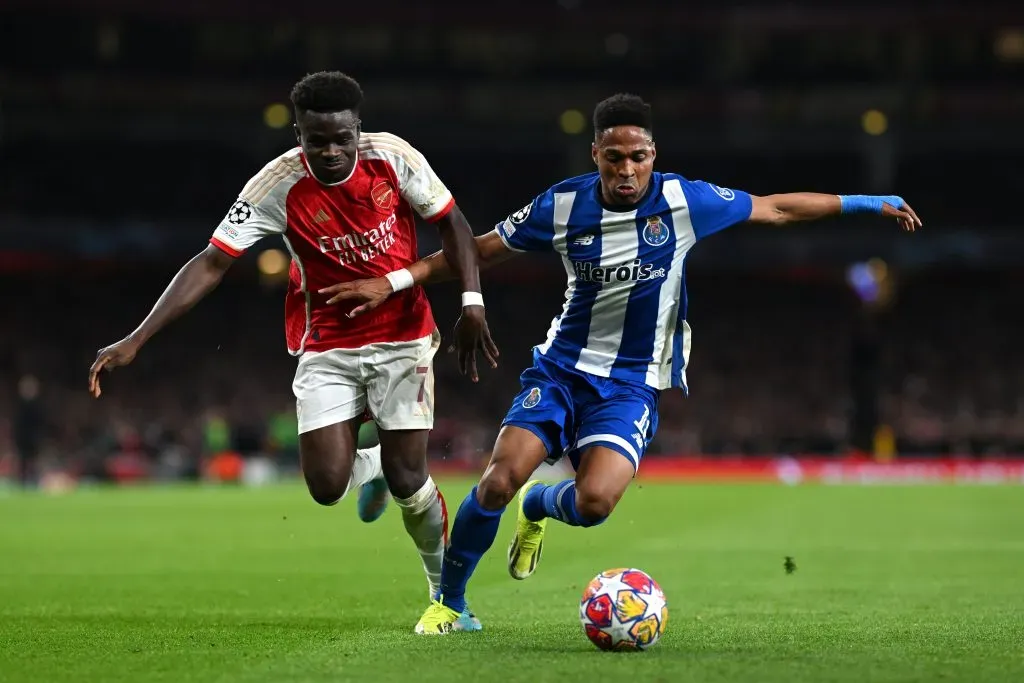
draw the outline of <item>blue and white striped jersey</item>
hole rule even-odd
[[[690,347],[690,329],[686,321],[685,257],[698,240],[749,218],[752,206],[751,195],[700,181],[690,181],[678,175],[655,173],[644,199],[627,210],[605,206],[601,200],[599,175],[594,173],[562,181],[496,226],[496,231],[508,248],[518,251],[557,251],[562,257],[568,280],[562,313],[552,321],[546,341],[534,349],[557,363],[597,376],[647,384],[655,389],[686,388],[686,368]]]

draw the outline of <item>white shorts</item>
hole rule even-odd
[[[440,333],[435,330],[433,334],[413,341],[372,343],[358,348],[303,353],[299,359],[293,384],[300,434],[358,417],[368,408],[378,426],[385,430],[409,430],[432,429],[434,413],[434,379],[432,362],[440,344]]]

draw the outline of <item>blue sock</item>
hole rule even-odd
[[[497,534],[501,516],[505,508],[493,511],[482,508],[477,501],[477,489],[475,486],[462,503],[453,522],[449,546],[445,552],[442,566],[440,594],[444,605],[461,613],[466,607],[465,595],[467,584],[483,554],[490,548]]]
[[[566,480],[553,485],[541,485],[531,488],[524,499],[523,508],[525,516],[532,521],[539,521],[545,518],[551,518],[572,526],[590,527],[595,526],[603,522],[605,518],[595,519],[586,519],[580,515],[576,505],[576,488],[574,480]]]

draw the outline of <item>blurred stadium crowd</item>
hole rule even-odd
[[[869,312],[844,283],[812,278],[782,279],[758,275],[692,275],[690,320],[694,330],[689,399],[665,394],[659,433],[650,455],[845,454],[856,445],[857,413],[876,410],[878,423],[891,429],[900,454],[982,456],[1024,452],[1024,350],[1018,342],[1018,322],[1007,314],[1019,303],[1019,288],[990,277],[936,274],[906,282],[888,310]],[[0,378],[10,388],[0,406],[0,453],[26,448],[52,464],[70,461],[77,472],[102,476],[117,468],[122,476],[196,474],[203,458],[224,451],[268,455],[281,466],[295,468],[295,420],[290,384],[294,362],[283,348],[280,292],[244,277],[230,282],[145,349],[132,366],[107,376],[103,398],[95,402],[85,391],[86,371],[97,344],[130,328],[164,286],[162,276],[117,274],[86,279],[65,292],[48,283],[4,311],[3,328],[20,331],[0,342]],[[551,316],[560,308],[561,283],[553,277],[534,283],[486,287],[492,330],[503,351],[502,365],[474,386],[457,373],[453,356],[438,355],[438,422],[431,441],[432,456],[473,467],[486,457],[533,344],[541,340]],[[438,319],[447,333],[458,302],[450,286],[430,290]],[[38,311],[59,303],[62,314],[41,318]]]
[[[1023,241],[1017,199],[1024,188],[1024,15],[1011,5],[982,12],[944,4],[724,3],[697,12],[679,3],[635,2],[624,25],[620,4],[594,0],[526,0],[521,9],[546,18],[512,30],[498,8],[460,2],[407,2],[384,23],[360,6],[307,9],[256,0],[216,3],[13,1],[0,10],[0,250],[0,472],[15,472],[17,455],[92,476],[196,476],[211,453],[261,454],[294,469],[296,442],[291,380],[295,361],[284,352],[279,243],[259,245],[208,300],[148,345],[133,366],[109,375],[99,402],[85,394],[86,371],[97,349],[133,329],[180,264],[200,248],[247,178],[293,142],[286,97],[293,81],[311,69],[342,68],[362,80],[367,96],[363,128],[396,132],[423,150],[480,233],[560,178],[590,171],[587,116],[594,102],[617,90],[633,90],[653,102],[660,168],[758,193],[797,191],[899,193],[924,219],[925,229],[911,238],[878,221],[833,221],[785,232],[737,227],[698,246],[688,263],[692,328],[691,398],[664,396],[660,429],[651,454],[843,454],[855,450],[892,454],[1024,454]],[[438,421],[430,446],[434,457],[475,467],[486,456],[530,353],[561,306],[562,266],[542,258],[509,264],[484,277],[490,326],[503,351],[502,366],[473,387],[442,352],[437,361]],[[458,293],[443,285],[429,290],[443,333],[453,324]],[[427,226],[420,233],[422,253],[436,249],[437,238]]]

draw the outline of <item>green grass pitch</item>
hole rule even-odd
[[[654,682],[1024,681],[1024,486],[861,487],[728,485],[688,486],[637,482],[605,525],[585,531],[551,523],[543,562],[530,581],[514,582],[506,574],[504,553],[514,518],[507,513],[496,545],[482,563],[468,597],[486,627],[482,633],[416,637],[411,629],[427,602],[419,561],[393,507],[372,526],[358,522],[351,497],[334,508],[318,508],[297,484],[258,490],[206,488],[96,489],[58,497],[10,492],[0,502],[0,682],[361,681]],[[645,653],[602,653],[586,641],[577,618],[578,598],[587,581],[601,569],[629,565],[648,571],[660,582],[669,599],[670,619],[663,641]],[[469,486],[469,481],[444,481],[452,514]],[[784,572],[785,556],[794,557],[796,572]]]

